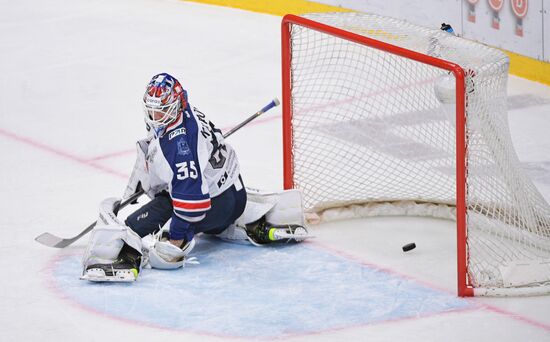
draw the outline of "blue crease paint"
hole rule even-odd
[[[203,237],[192,253],[200,261],[200,265],[188,265],[183,269],[168,271],[143,269],[136,283],[91,283],[77,279],[81,271],[80,256],[65,256],[56,262],[52,271],[55,284],[65,295],[80,304],[105,314],[136,322],[165,328],[225,336],[256,338],[272,338],[313,333],[381,322],[427,316],[447,312],[473,308],[470,302],[412,281],[305,244],[273,246],[263,248],[223,242]]]

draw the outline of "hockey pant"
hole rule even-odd
[[[244,211],[247,200],[247,194],[244,185],[239,175],[240,186],[238,191],[234,185],[216,197],[211,198],[211,208],[206,214],[205,218],[199,222],[191,224],[195,234],[203,232],[210,234],[217,234],[223,231],[240,217]],[[160,192],[155,198],[127,217],[125,224],[138,234],[141,237],[154,233],[164,226],[168,220],[172,217],[173,211],[172,202],[170,196],[167,192]]]

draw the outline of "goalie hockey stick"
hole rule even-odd
[[[62,248],[69,246],[92,230],[96,226],[97,220],[87,227],[79,234],[71,238],[62,238],[47,232],[43,233],[35,238],[35,241],[39,242],[39,243],[49,247]],[[270,103],[252,115],[223,135],[225,139],[241,128],[264,113],[280,104],[279,99],[274,98]],[[116,207],[113,213],[117,214],[119,210],[136,201],[140,196],[144,194],[144,189],[139,189],[139,190],[119,205],[117,209]]]
[[[63,248],[68,246],[75,242],[94,228],[97,222],[97,220],[87,227],[79,234],[71,238],[61,238],[54,235],[50,233],[46,232],[36,237],[34,240],[46,246],[57,248]],[[123,202],[119,204],[119,207],[115,208],[114,213],[117,214],[119,210],[125,207],[133,202],[139,198],[144,192],[143,188],[139,190]]]
[[[276,98],[274,98],[270,103],[257,112],[252,115],[241,123],[236,126],[224,134],[224,138],[228,137],[241,128],[264,113],[280,104],[280,101]]]

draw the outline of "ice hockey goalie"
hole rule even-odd
[[[120,201],[115,198],[108,198],[100,203],[99,218],[91,236],[83,258],[83,269],[81,279],[97,282],[131,282],[136,280],[143,267],[150,267],[160,269],[175,269],[195,261],[189,254],[195,246],[195,237],[180,248],[170,244],[168,240],[168,222],[161,228],[142,238],[115,215],[114,209]],[[215,236],[223,240],[241,243],[250,243],[256,246],[264,246],[272,244],[303,241],[310,236],[306,227],[302,203],[302,193],[298,190],[287,190],[280,192],[265,192],[247,188],[248,199],[244,213],[234,224]]]

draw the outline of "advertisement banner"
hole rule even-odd
[[[478,1],[464,0],[463,5],[463,37],[475,40],[500,48],[543,61],[544,52],[543,47],[543,27],[542,12],[543,0],[482,0]],[[471,12],[475,12],[475,21],[472,20]],[[546,54],[547,60],[550,55]]]
[[[385,0],[313,0],[313,1],[363,12],[376,14],[396,18],[427,27],[439,28],[443,22],[451,24],[457,33],[460,29],[460,23],[462,19],[461,6],[461,0],[429,0],[417,1],[395,0],[391,1]],[[482,2],[487,0],[478,0]]]
[[[427,27],[438,27],[444,22],[452,25],[456,33],[464,37],[541,61],[550,62],[550,0],[436,0],[414,1],[362,0],[316,0],[319,2],[339,7],[401,19]]]
[[[543,34],[544,40],[544,60],[548,62],[550,62],[550,2],[547,2],[545,5],[543,1],[543,16],[544,30]]]

